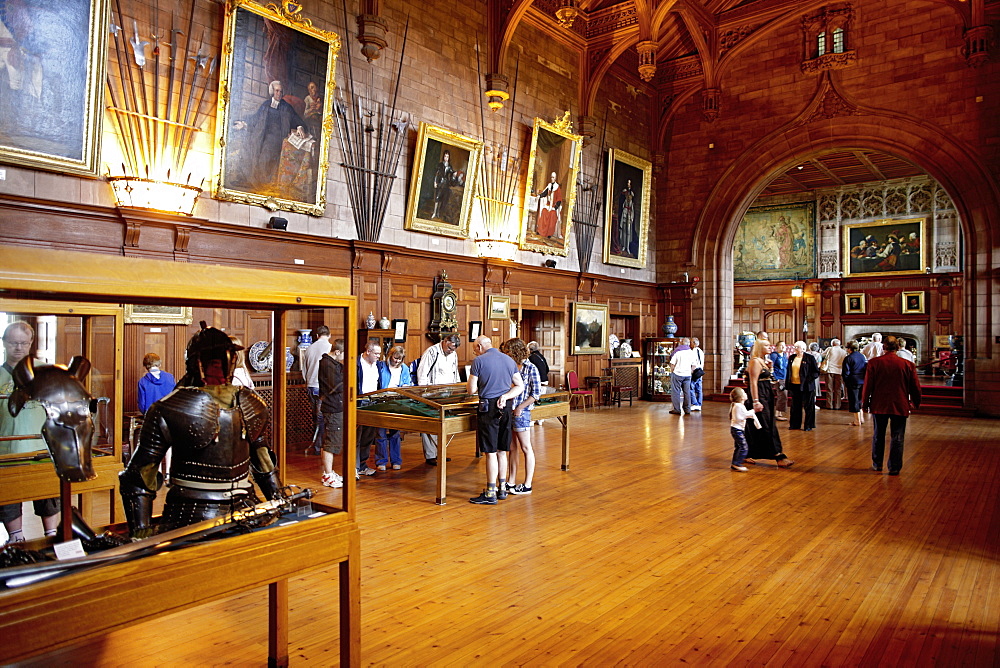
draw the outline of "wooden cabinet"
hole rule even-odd
[[[669,338],[648,338],[644,340],[644,360],[646,380],[644,395],[647,400],[654,401],[670,401],[670,377],[672,369],[670,359],[675,348],[679,343],[680,339],[667,337]]]

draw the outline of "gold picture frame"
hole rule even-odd
[[[19,35],[0,35],[0,44],[9,40],[8,49],[17,50],[24,62],[37,66],[37,73],[20,71],[11,64],[0,89],[0,162],[45,170],[91,176],[98,173],[100,166],[109,24],[109,0],[62,0],[46,4],[44,21],[36,15],[38,8],[32,3],[7,3],[6,19],[25,28]],[[24,76],[20,86],[15,89],[11,82],[15,72]],[[19,49],[19,39],[26,44]]]
[[[571,354],[588,355],[594,354],[607,355],[609,346],[608,326],[609,322],[609,307],[605,304],[583,303],[573,303],[571,313],[572,322],[571,327]]]
[[[858,314],[862,315],[866,313],[866,308],[865,293],[850,293],[844,295],[844,314]]]
[[[124,320],[125,324],[151,324],[190,325],[193,320],[193,308],[180,306],[146,305],[139,305],[125,304]]]
[[[506,296],[490,295],[488,302],[488,319],[493,320],[506,320],[510,318],[510,297]]]
[[[908,219],[884,219],[871,222],[843,225],[843,247],[842,252],[844,276],[880,276],[924,273],[926,265],[926,218],[912,218]]]
[[[301,5],[287,1],[262,5],[250,0],[230,0],[225,3],[224,55],[219,84],[217,124],[217,170],[214,176],[214,197],[223,200],[258,205],[273,211],[282,210],[319,216],[325,211],[329,153],[334,121],[332,117],[336,59],[342,45],[339,35],[313,27],[311,20],[300,17]],[[290,129],[279,142],[274,134],[264,135],[264,124],[270,110],[272,118]],[[265,62],[265,51],[279,45],[283,58]],[[272,74],[270,68],[281,67],[285,71]]]
[[[475,184],[483,144],[476,140],[440,127],[420,122],[404,225],[406,229],[460,238],[468,238]]]
[[[612,148],[608,153],[608,170],[604,235],[604,263],[614,265],[636,268],[644,268],[646,263],[650,210],[650,192],[652,188],[652,163],[621,150]]]
[[[573,134],[569,111],[562,118],[549,123],[540,118],[534,118],[528,166],[525,201],[519,233],[519,248],[546,254],[567,256],[576,195],[576,184],[582,153],[582,135]]]
[[[911,292],[902,292],[901,297],[901,314],[925,314],[925,291],[913,291]]]

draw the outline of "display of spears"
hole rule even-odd
[[[581,199],[580,205],[574,209],[574,232],[579,268],[581,273],[588,271],[597,230],[599,229],[604,209],[604,200],[605,190],[603,186],[604,169],[602,167],[602,161],[604,156],[607,121],[607,109],[605,115],[600,146],[594,165],[594,174],[589,178],[584,174],[582,181],[578,183],[578,192]]]
[[[519,57],[515,68],[506,140],[501,141],[496,137],[497,133],[493,132],[493,141],[489,140],[483,107],[483,98],[480,96],[480,124],[484,145],[483,156],[479,163],[476,198],[479,203],[486,240],[516,242],[510,238],[509,225],[509,216],[516,204],[522,165],[519,150],[513,142],[514,112],[516,106]],[[477,39],[476,49],[478,81],[483,82],[480,47]]]
[[[115,128],[120,137],[129,175],[151,177],[161,179],[180,172],[196,136],[214,105],[209,92],[216,88],[212,85],[218,58],[207,52],[203,37],[200,41],[195,54],[191,54],[193,26],[197,0],[191,0],[186,32],[177,28],[177,15],[172,16],[168,41],[163,41],[167,34],[161,34],[158,2],[152,6],[151,26],[144,26],[137,18],[131,17],[131,36],[125,34],[126,19],[119,0],[115,0],[111,23],[111,33],[117,68],[117,78],[109,71],[107,82]],[[168,57],[161,57],[161,46],[169,49]],[[161,95],[161,84],[165,79],[165,94]]]
[[[338,89],[334,109],[349,198],[352,207],[358,239],[367,242],[378,242],[402,149],[406,143],[409,114],[397,112],[399,86],[406,47],[409,23],[407,18],[391,102],[368,99],[356,93],[354,74],[350,54],[346,57],[348,76],[348,100],[344,99],[342,89]],[[347,10],[344,2],[343,7],[345,28],[347,24]]]

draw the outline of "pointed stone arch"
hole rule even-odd
[[[733,289],[732,245],[742,216],[773,176],[806,159],[830,151],[851,148],[878,150],[900,157],[921,167],[944,187],[953,200],[960,217],[964,238],[963,272],[965,285],[963,315],[967,362],[966,405],[984,414],[1000,415],[997,397],[1000,390],[994,380],[1000,370],[992,335],[1000,301],[994,291],[996,259],[994,249],[1000,247],[1000,191],[974,150],[924,121],[897,114],[857,108],[830,88],[817,95],[816,103],[804,111],[805,122],[795,122],[753,144],[730,165],[711,192],[693,230],[690,256],[686,268],[695,267],[703,275],[704,297],[693,314],[696,328],[711,336],[711,344],[718,353],[731,349]],[[716,379],[731,374],[731,358],[723,353]],[[831,115],[815,111],[824,105],[833,111]]]

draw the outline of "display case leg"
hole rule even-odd
[[[283,579],[269,584],[268,610],[269,614],[269,649],[268,664],[269,668],[284,668],[289,665],[288,644],[288,579]]]

